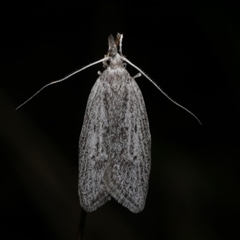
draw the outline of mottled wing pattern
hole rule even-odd
[[[128,73],[125,69],[122,69],[123,73],[119,75],[118,71],[112,72],[109,72],[108,78],[112,84],[113,93],[110,102],[110,108],[109,110],[112,114],[111,131],[111,150],[109,153],[110,158],[107,164],[103,179],[105,186],[112,197],[114,197],[117,201],[130,210],[135,213],[140,212],[144,208],[148,190],[148,183],[150,170],[151,156],[151,139],[147,114],[142,94],[136,82]],[[114,90],[114,85],[117,88]]]
[[[148,189],[148,182],[150,170],[151,144],[151,139],[147,115],[144,101],[140,90],[134,79],[130,77],[127,71],[121,67],[114,68],[107,68],[96,82],[89,97],[79,144],[79,193],[81,206],[87,211],[92,211],[99,207],[112,197],[133,212],[140,212],[144,207]]]
[[[90,94],[86,108],[84,120],[79,142],[79,179],[78,188],[81,206],[87,211],[93,211],[111,199],[110,195],[108,194],[106,189],[102,180],[103,178],[104,171],[109,160],[107,143],[109,144],[108,136],[107,133],[109,128],[108,121],[106,114],[106,107],[104,103],[106,97],[105,94],[106,90],[104,86],[104,79],[101,77],[99,77],[92,89]]]

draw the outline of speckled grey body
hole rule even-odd
[[[150,169],[151,153],[151,139],[147,114],[142,94],[135,80],[129,74],[125,68],[118,52],[110,59],[110,64],[97,80],[91,91],[87,105],[79,143],[79,193],[81,206],[87,211],[93,211],[111,199],[112,197],[131,211],[135,213],[139,212],[144,209],[147,194]]]

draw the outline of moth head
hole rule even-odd
[[[109,45],[107,56],[109,56],[113,58],[114,57],[115,57],[118,52],[118,45],[117,40],[116,42],[113,36],[114,35],[110,35],[108,38],[108,47]]]

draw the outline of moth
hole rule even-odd
[[[143,97],[135,79],[142,74],[156,86],[169,100],[189,113],[201,124],[198,118],[190,111],[170,98],[167,94],[140,69],[123,56],[122,51],[122,44],[123,34],[118,33],[115,39],[111,34],[108,39],[108,51],[104,58],[88,65],[74,72],[59,80],[47,84],[16,109],[18,109],[48,86],[65,80],[77,73],[95,64],[102,62],[105,69],[99,76],[90,93],[87,104],[79,142],[79,170],[78,191],[80,200],[80,204],[85,211],[89,212],[94,211],[112,198],[134,213],[138,213],[144,209],[148,191],[148,187],[151,164],[151,137],[147,113]],[[126,63],[130,64],[141,73],[132,78],[126,69]]]
[[[121,35],[117,35],[116,42],[111,34],[108,40],[109,47],[107,56],[110,60],[103,62],[106,68],[97,80],[91,91],[87,105],[79,143],[79,182],[78,186],[81,206],[87,211],[92,211],[96,209],[112,198],[116,199],[120,203],[131,211],[136,213],[141,211],[144,207],[148,189],[148,183],[150,171],[151,155],[151,137],[146,109],[142,94],[135,80],[129,74],[125,67],[122,57],[118,52],[118,43],[121,39]]]

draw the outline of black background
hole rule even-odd
[[[110,34],[123,33],[123,54],[132,62],[148,74],[170,97],[190,110],[203,122],[202,126],[189,114],[175,105],[166,98],[144,77],[136,79],[142,91],[146,104],[152,136],[152,165],[147,202],[144,211],[138,214],[133,214],[113,200],[92,213],[87,213],[83,239],[239,239],[239,217],[240,207],[239,184],[240,60],[240,18],[238,6],[232,1],[164,1],[34,1],[30,2],[14,1],[1,2],[2,18],[0,110],[1,172],[1,214],[2,222],[1,239],[76,239],[81,209],[79,203],[77,190],[78,172],[78,141],[88,96],[93,85],[97,78],[97,70],[103,70],[102,63],[92,67],[66,81],[49,87],[17,111],[16,107],[47,83],[61,78],[79,68],[102,58],[107,52],[107,38]],[[132,76],[139,72],[128,65],[127,68]]]

